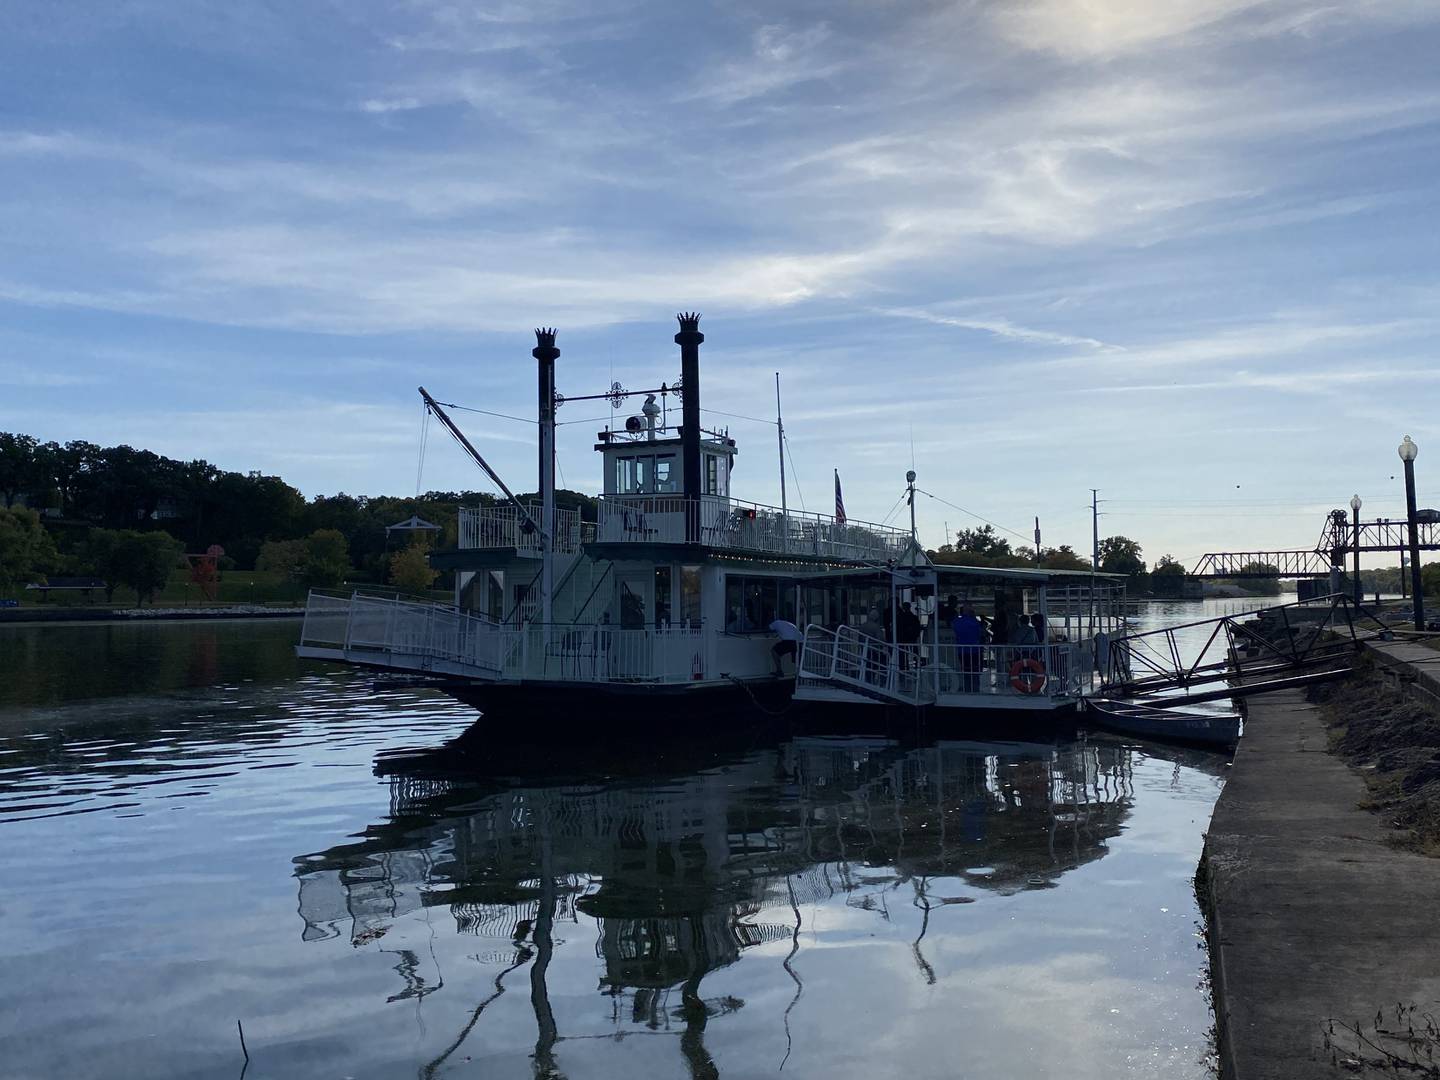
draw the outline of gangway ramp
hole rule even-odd
[[[816,624],[808,624],[797,663],[797,691],[805,691],[804,696],[814,698],[817,691],[834,693],[834,700],[861,699],[883,703],[918,706],[932,704],[935,698],[933,680],[922,678],[919,651],[907,646],[892,644],[865,634],[852,627],[842,626],[833,631]]]
[[[1145,702],[1169,707],[1288,688],[1336,677],[1347,671],[1364,638],[1390,634],[1388,627],[1371,612],[1339,593],[1145,632],[1112,637],[1102,645],[1101,658],[1104,678],[1097,697]],[[1227,684],[1195,691],[1206,684]]]

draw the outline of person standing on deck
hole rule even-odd
[[[920,639],[922,631],[922,623],[910,602],[900,604],[896,619],[896,639],[901,648],[900,665],[902,670],[914,666],[918,666],[918,659],[916,647]]]
[[[983,626],[975,614],[973,607],[968,603],[962,606],[961,613],[953,620],[952,629],[957,646],[959,668],[961,672],[961,693],[976,693],[979,689],[979,673],[981,665],[981,648],[984,632]]]
[[[777,618],[769,624],[769,630],[778,635],[779,639],[772,648],[772,657],[775,667],[774,674],[777,678],[783,676],[782,658],[788,654],[793,663],[797,662],[798,644],[801,639],[800,631],[795,624],[781,618]]]
[[[1029,616],[1022,612],[1017,615],[1017,625],[1011,636],[1011,645],[1021,646],[1014,655],[1020,659],[1031,659],[1035,658],[1037,650],[1025,647],[1035,645],[1038,641],[1035,630],[1031,624]]]

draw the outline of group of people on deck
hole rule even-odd
[[[937,613],[942,631],[941,644],[947,644],[943,632],[948,629],[956,645],[1042,645],[1047,643],[1047,628],[1044,616],[1038,612],[1028,614],[1022,611],[1011,611],[998,601],[993,619],[978,615],[969,602],[961,603],[953,593],[939,607]]]

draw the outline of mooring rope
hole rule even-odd
[[[783,708],[777,711],[769,708],[760,702],[747,683],[736,676],[725,673],[724,677],[746,691],[755,707],[767,715],[778,718],[787,714],[795,705],[793,699]]]

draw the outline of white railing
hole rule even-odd
[[[1088,688],[1093,668],[1091,642],[1019,646],[899,645],[866,635],[847,625],[832,631],[813,624],[807,627],[798,670],[798,685],[836,684],[853,686],[872,695],[919,704],[959,695],[1052,698],[1076,698]]]
[[[442,605],[356,595],[346,598],[313,593],[308,600],[300,646],[342,654],[346,660],[408,670],[442,670],[479,677],[594,682],[689,682],[709,677],[703,628],[622,629],[608,624],[507,627],[483,616]]]
[[[665,543],[690,543],[719,548],[778,554],[805,555],[851,560],[883,561],[904,556],[910,548],[909,532],[864,522],[838,522],[832,517],[801,511],[788,510],[717,496],[704,496],[695,501],[679,495],[602,496],[595,536],[600,542]]]
[[[1087,642],[1038,645],[941,645],[932,649],[931,663],[940,700],[951,694],[976,694],[1011,697],[1078,697],[1087,686],[1093,666],[1091,645]]]
[[[930,680],[926,678],[918,646],[897,645],[866,635],[852,627],[841,626],[835,632],[812,623],[807,627],[797,672],[797,685],[832,683],[856,687],[870,695],[919,705],[932,700]]]
[[[504,504],[477,508],[462,508],[459,513],[458,547],[473,549],[515,548],[522,555],[538,557],[543,553],[540,534],[525,519],[514,505]],[[556,508],[554,512],[554,552],[558,554],[577,553],[586,538],[578,510]],[[527,507],[533,521],[540,522],[544,515],[540,506],[532,504]]]

